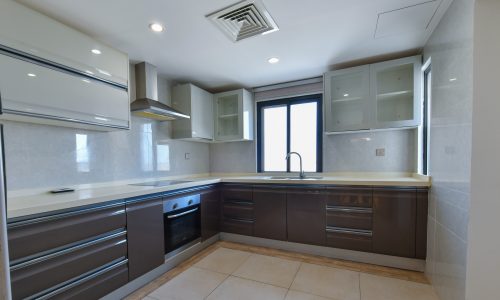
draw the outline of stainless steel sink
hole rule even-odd
[[[272,176],[268,179],[281,180],[318,180],[323,179],[323,177],[313,176],[306,176],[305,178],[301,178],[298,176]]]

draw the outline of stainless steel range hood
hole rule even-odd
[[[166,105],[158,101],[157,80],[157,72],[156,67],[146,62],[143,62],[135,65],[136,87],[136,93],[137,99],[131,103],[131,112],[135,115],[142,117],[163,121],[167,121],[179,119],[189,119],[189,116]]]

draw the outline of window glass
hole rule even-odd
[[[287,153],[287,106],[280,106],[278,107],[263,108],[263,116],[264,148],[263,154],[264,162],[264,169],[267,171],[286,171],[287,167],[285,158]]]
[[[303,170],[307,172],[316,172],[317,138],[317,102],[310,102],[307,103],[291,105],[290,110],[290,150],[299,153],[302,157]],[[299,158],[294,154],[291,159],[291,167],[290,171],[297,172],[300,170]]]

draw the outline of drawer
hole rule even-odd
[[[327,188],[328,195],[327,200],[327,205],[332,206],[364,207],[371,208],[372,206],[372,188],[355,187],[351,188]]]
[[[231,217],[239,219],[253,219],[254,217],[254,209],[253,204],[242,203],[230,202],[225,202],[224,204],[223,202],[222,212],[223,216],[227,217]]]
[[[73,245],[106,233],[120,229],[125,228],[126,224],[125,207],[122,203],[88,209],[32,219],[24,221],[15,222],[8,224],[8,229],[9,249],[11,264],[16,264],[21,261],[25,261],[35,257],[44,255]]]
[[[252,188],[241,186],[224,186],[222,189],[221,195],[222,199],[225,203],[227,201],[230,202],[253,202],[253,193]]]
[[[367,230],[372,230],[372,222],[373,216],[371,208],[365,208],[335,207],[327,206],[327,226],[332,227],[350,228],[354,229]]]
[[[32,260],[11,267],[12,286],[13,296],[14,299],[20,299],[34,295],[52,288],[62,283],[73,280],[87,273],[118,261],[126,259],[127,255],[127,248],[126,231],[118,233],[54,253]]]
[[[362,231],[348,230],[341,228],[334,228],[328,227],[326,233],[326,245],[330,247],[359,251],[372,252],[372,235],[371,231]]]
[[[99,271],[54,291],[39,298],[37,300],[56,299],[66,299],[79,300],[98,299],[128,283],[128,274],[127,259]]]
[[[253,235],[253,231],[254,221],[250,219],[242,219],[230,218],[224,217],[222,221],[221,231],[223,232],[232,233],[251,236]]]

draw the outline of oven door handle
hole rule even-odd
[[[189,214],[198,210],[200,208],[195,208],[178,214],[170,215],[167,216],[168,219],[171,219],[183,216]]]

